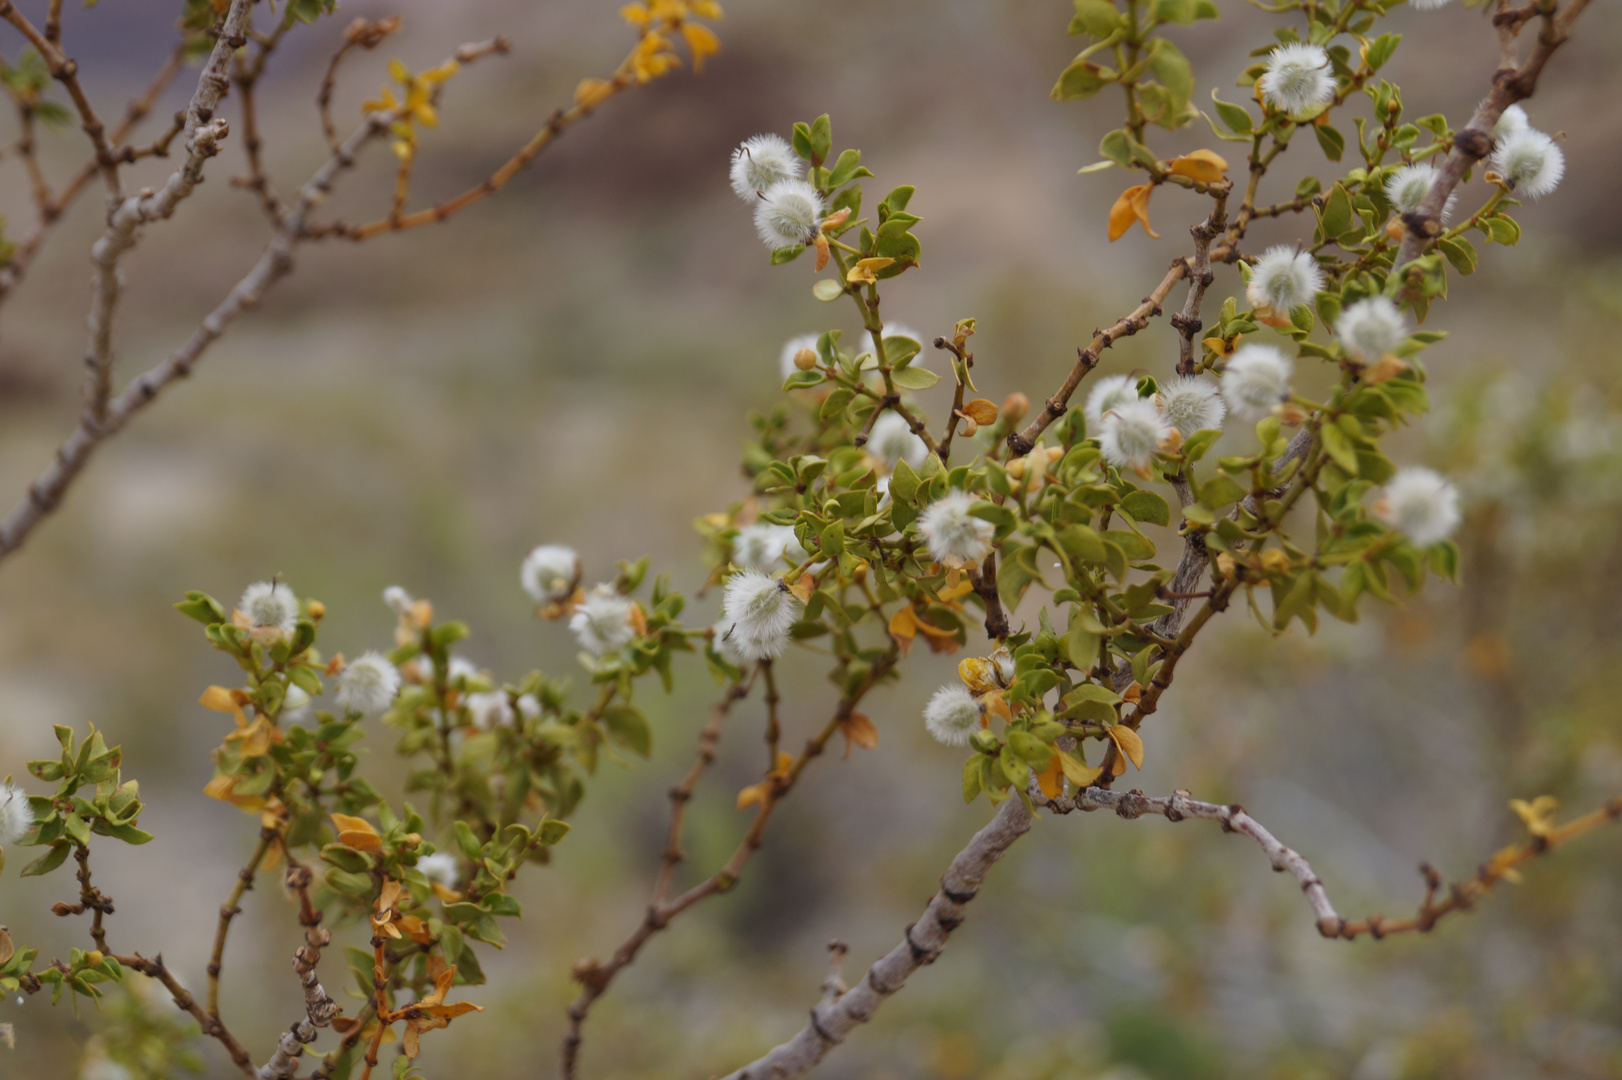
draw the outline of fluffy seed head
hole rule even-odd
[[[1439,176],[1439,171],[1435,165],[1429,162],[1419,162],[1399,168],[1387,177],[1384,184],[1384,193],[1398,216],[1418,210]],[[1444,220],[1448,217],[1454,198],[1450,198],[1442,213]]]
[[[1398,471],[1387,485],[1383,497],[1376,505],[1376,512],[1402,532],[1416,545],[1426,547],[1447,538],[1459,524],[1461,518],[1457,491],[1452,484],[1433,470],[1422,467],[1408,467]]]
[[[440,885],[448,889],[454,889],[457,881],[458,869],[456,858],[451,852],[436,852],[430,855],[419,857],[416,862],[416,869],[423,873],[429,881]]]
[[[260,582],[249,586],[245,591],[238,606],[255,628],[271,628],[290,635],[295,629],[299,613],[298,601],[289,586],[281,582]]]
[[[791,541],[795,541],[793,529],[788,526],[765,524],[754,524],[740,529],[732,544],[732,561],[741,567],[749,570],[766,571],[783,557]]]
[[[522,588],[538,603],[556,602],[567,597],[574,587],[580,572],[580,558],[573,549],[563,545],[549,544],[536,547],[528,554],[521,565],[520,574]]]
[[[929,452],[927,446],[920,437],[913,433],[906,420],[898,413],[886,410],[873,424],[866,446],[869,451],[884,462],[887,468],[893,469],[899,461],[904,460],[915,469],[922,465]]]
[[[1410,0],[1412,7],[1417,10],[1434,10],[1446,5],[1451,0]]]
[[[967,688],[960,684],[941,686],[931,697],[924,710],[925,729],[938,741],[949,746],[964,746],[968,744],[973,733],[981,724],[981,707]]]
[[[1099,439],[1104,458],[1119,468],[1145,469],[1153,458],[1161,443],[1173,429],[1173,424],[1150,399],[1138,399],[1114,408],[1104,415]]]
[[[1390,354],[1402,344],[1408,333],[1405,319],[1394,303],[1386,298],[1375,296],[1356,302],[1343,311],[1334,328],[1336,333],[1354,356],[1366,363],[1373,363]]]
[[[1328,57],[1322,47],[1306,44],[1285,44],[1274,49],[1269,56],[1267,70],[1258,81],[1265,103],[1293,116],[1330,102],[1335,95],[1335,84]]]
[[[0,784],[0,848],[14,845],[34,825],[34,816],[25,792],[7,780]]]
[[[813,186],[799,179],[787,179],[771,184],[756,202],[755,223],[759,235],[768,248],[775,250],[799,247],[815,239],[824,213],[822,199]]]
[[[1311,305],[1315,295],[1323,286],[1323,275],[1316,261],[1310,254],[1285,245],[1279,245],[1268,249],[1253,265],[1247,289],[1247,298],[1254,308],[1268,308],[1286,319],[1292,309],[1299,305]]]
[[[1218,386],[1210,380],[1195,376],[1183,376],[1160,388],[1160,397],[1163,415],[1185,439],[1200,430],[1220,429],[1226,410],[1221,398]]]
[[[1220,386],[1222,396],[1229,410],[1236,416],[1248,419],[1255,419],[1267,414],[1287,397],[1293,366],[1291,359],[1275,346],[1264,344],[1245,344],[1240,347],[1229,360],[1222,374]]]
[[[1136,379],[1126,375],[1114,375],[1099,380],[1090,393],[1084,407],[1084,414],[1089,430],[1096,433],[1102,424],[1104,414],[1115,408],[1137,400]]]
[[[743,571],[727,580],[723,601],[724,644],[717,648],[731,647],[741,659],[751,660],[776,658],[786,646],[790,629],[798,618],[800,603],[780,580],[759,571]]]
[[[401,680],[398,670],[384,656],[375,651],[368,651],[346,665],[338,680],[337,701],[342,708],[369,716],[382,712],[389,706],[400,688]]]
[[[506,693],[498,690],[468,694],[465,701],[472,724],[482,730],[492,730],[501,726],[511,724],[514,719],[514,711]]]
[[[1505,108],[1492,130],[1492,135],[1495,140],[1501,141],[1510,136],[1526,130],[1530,127],[1528,115],[1520,104],[1511,104]]]
[[[928,507],[920,517],[918,525],[934,560],[947,566],[956,567],[981,561],[989,551],[995,528],[989,521],[973,516],[970,512],[980,501],[968,493],[954,490],[949,492]]]
[[[597,656],[616,651],[635,638],[636,632],[632,622],[632,602],[608,584],[598,584],[575,606],[568,625],[582,648]]]
[[[414,601],[408,592],[400,586],[388,586],[383,592],[383,602],[399,616],[404,617],[410,614]]]
[[[1555,190],[1563,177],[1565,166],[1563,152],[1547,134],[1528,128],[1508,135],[1499,141],[1490,159],[1490,167],[1507,181],[1517,194],[1539,199]]]
[[[760,134],[747,139],[732,153],[730,171],[731,186],[737,195],[746,202],[754,203],[758,193],[783,180],[798,180],[801,176],[801,163],[788,142],[774,134]]]
[[[819,335],[812,333],[795,337],[786,342],[780,355],[780,374],[784,380],[795,374],[799,369],[795,359],[799,352],[806,349],[816,352]]]

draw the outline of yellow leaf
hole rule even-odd
[[[688,7],[694,15],[704,18],[719,20],[723,18],[723,10],[715,0],[689,0]]]
[[[815,269],[819,273],[825,269],[831,257],[831,247],[827,238],[819,229],[814,242],[816,252]]]
[[[764,803],[772,785],[770,781],[764,781],[748,786],[740,790],[737,797],[736,807],[741,810],[751,805]]]
[[[980,425],[985,426],[992,424],[997,420],[999,410],[995,404],[985,399],[974,399],[964,405],[961,411]]]
[[[219,775],[212,779],[203,790],[209,797],[232,803],[247,812],[258,814],[266,805],[266,800],[260,795],[237,795],[235,789],[239,778],[235,776]]]
[[[845,756],[848,758],[852,745],[870,750],[876,748],[879,742],[879,735],[875,725],[865,714],[853,713],[840,722],[840,731],[846,740],[846,749]]]
[[[331,817],[338,834],[339,843],[354,850],[375,852],[381,850],[381,840],[375,828],[364,819],[334,812]]]
[[[398,58],[391,60],[388,66],[388,70],[391,78],[395,81],[405,85],[410,79],[409,71]]]
[[[816,581],[809,575],[802,575],[798,582],[789,587],[788,591],[802,603],[808,603]]]
[[[1214,336],[1202,339],[1202,344],[1211,350],[1219,357],[1225,358],[1230,356],[1240,341],[1240,335],[1236,335],[1231,343],[1218,336]]]
[[[613,91],[611,82],[603,79],[587,77],[580,80],[575,90],[574,99],[581,108],[588,110],[595,107],[612,95]]]
[[[895,259],[886,257],[872,257],[858,260],[847,274],[847,282],[870,284],[876,281],[875,271],[883,269],[894,264]]]
[[[640,3],[630,3],[620,9],[620,15],[627,23],[639,29],[645,29],[649,22],[650,16],[646,7]]]
[[[1130,728],[1120,724],[1109,726],[1106,732],[1123,755],[1131,760],[1134,766],[1141,769],[1144,755],[1144,746],[1138,733]]]
[[[1067,779],[1080,790],[1096,782],[1103,772],[1102,767],[1088,767],[1084,761],[1079,761],[1062,751],[1058,751],[1055,755]]]
[[[1055,753],[1046,769],[1037,776],[1039,788],[1045,796],[1051,799],[1059,798],[1063,793],[1063,775],[1060,755]]]
[[[972,581],[964,578],[955,585],[941,590],[937,595],[942,602],[949,603],[973,592],[974,588]]]
[[[1542,795],[1529,802],[1518,799],[1510,800],[1508,804],[1511,810],[1519,816],[1531,834],[1536,837],[1547,837],[1555,831],[1555,815],[1558,809],[1558,800],[1549,795]]]
[[[899,640],[910,642],[917,634],[917,621],[911,606],[903,606],[896,611],[889,621],[888,630],[891,636]]]
[[[1172,162],[1168,171],[1173,174],[1185,176],[1200,182],[1213,183],[1223,179],[1229,166],[1224,159],[1209,149],[1200,149],[1179,157]]]
[[[1134,222],[1141,222],[1146,233],[1153,238],[1159,238],[1150,225],[1148,214],[1148,201],[1153,189],[1151,185],[1139,185],[1127,188],[1111,208],[1108,220],[1108,237],[1111,242],[1121,238]]]
[[[970,657],[959,662],[958,669],[960,679],[974,695],[984,694],[1000,688],[997,665],[992,659]]]
[[[719,52],[721,47],[718,37],[708,28],[698,23],[684,22],[680,28],[691,52],[695,73],[702,73],[705,57]]]
[[[0,965],[7,963],[15,953],[15,946],[6,928],[0,927]]]

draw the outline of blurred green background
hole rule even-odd
[[[745,413],[777,401],[777,350],[791,334],[854,326],[848,311],[815,303],[806,261],[772,271],[724,172],[739,139],[830,111],[836,145],[862,148],[871,192],[914,183],[924,264],[885,289],[886,314],[933,335],[976,315],[976,378],[986,396],[1050,394],[1088,333],[1137,304],[1205,209],[1191,193],[1162,188],[1151,209],[1163,240],[1103,236],[1121,174],[1075,175],[1117,119],[1115,101],[1055,104],[1046,92],[1075,49],[1061,0],[732,0],[713,62],[615,102],[566,136],[500,195],[445,225],[366,243],[303,246],[295,274],[97,459],[63,510],[0,568],[0,775],[53,752],[52,723],[102,726],[142,785],[152,845],[97,849],[97,881],[115,897],[114,947],[162,955],[200,989],[216,912],[254,841],[255,821],[201,795],[222,721],[193,702],[232,671],[168,605],[195,587],[228,600],[274,572],[329,607],[322,645],[351,654],[388,643],[393,620],[379,593],[397,583],[475,628],[465,655],[502,677],[575,668],[568,632],[531,618],[516,567],[536,542],[575,544],[594,578],[645,552],[687,590],[704,578],[694,518],[741,498]],[[1398,457],[1447,469],[1467,491],[1464,585],[1275,641],[1234,610],[1195,652],[1145,735],[1144,791],[1238,801],[1311,860],[1345,914],[1406,914],[1419,899],[1421,858],[1458,877],[1521,831],[1504,801],[1551,791],[1574,811],[1621,792],[1622,386],[1616,361],[1621,314],[1622,8],[1594,4],[1528,108],[1537,127],[1566,131],[1567,181],[1552,197],[1521,210],[1522,244],[1484,249],[1481,267],[1430,320],[1452,336],[1428,352],[1437,416],[1397,442]],[[1253,846],[1210,825],[1091,816],[1041,821],[996,872],[946,953],[822,1066],[826,1077],[1215,1080],[1622,1077],[1622,837],[1607,831],[1529,867],[1525,881],[1424,937],[1346,944],[1320,940],[1297,890]],[[955,659],[913,654],[905,681],[870,698],[879,749],[820,761],[781,810],[742,884],[656,939],[593,1012],[583,1054],[587,1076],[700,1078],[736,1067],[800,1028],[834,936],[851,944],[851,980],[915,918],[948,860],[989,812],[960,803],[957,754],[927,740],[918,710]],[[268,162],[286,192],[325,156],[312,100],[347,18],[404,12],[404,32],[346,66],[335,108],[347,125],[395,55],[422,69],[463,41],[507,33],[514,51],[455,77],[417,169],[416,204],[451,195],[501,162],[586,75],[610,71],[631,41],[611,2],[354,3],[288,38],[261,85]],[[526,918],[471,998],[488,1009],[424,1040],[428,1076],[551,1076],[575,958],[609,953],[641,917],[665,831],[665,790],[687,766],[715,688],[695,659],[673,695],[642,698],[656,729],[653,760],[599,777],[551,867],[526,879]],[[96,194],[66,221],[0,320],[0,493],[19,494],[75,418]],[[117,352],[124,377],[164,357],[258,255],[264,232],[233,141],[195,197],[127,259]],[[227,950],[224,1016],[260,1059],[303,1007],[290,967],[294,914],[267,877],[248,898]],[[1464,119],[1489,84],[1496,35],[1481,14],[1451,7],[1390,16],[1406,39],[1386,73],[1404,87],[1408,113]],[[178,3],[110,0],[67,14],[65,39],[103,111],[116,112],[167,54]],[[690,873],[719,865],[748,823],[732,794],[758,776],[762,717],[754,702],[739,709],[691,816]],[[18,1045],[0,1053],[0,1076],[70,1078],[110,1013],[0,1002]],[[69,878],[17,879],[20,852],[0,884],[0,922],[48,958],[81,943],[82,927],[47,914]],[[1226,98],[1271,17],[1230,1],[1221,20],[1170,34]],[[817,656],[784,661],[785,723],[794,742],[823,723],[834,701]],[[376,217],[391,184],[387,151],[377,146],[330,208],[350,220]],[[1170,371],[1177,338],[1161,323],[1105,355],[1102,372]],[[14,237],[30,223],[27,186],[14,161],[1,161],[0,208]],[[83,160],[79,134],[44,138],[53,177]],[[1162,155],[1216,143],[1201,123],[1155,142]],[[1308,139],[1287,171],[1335,175]],[[370,750],[382,775],[400,774],[384,733]],[[1299,236],[1288,222],[1256,231],[1251,247]],[[689,605],[693,625],[715,618],[714,594]],[[155,112],[182,107],[185,76]],[[1214,302],[1239,287],[1220,270]],[[206,1044],[211,1076],[230,1064]]]

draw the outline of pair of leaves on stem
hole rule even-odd
[[[1145,232],[1152,238],[1160,238],[1151,226],[1148,211],[1149,199],[1155,185],[1151,183],[1129,187],[1124,191],[1111,208],[1108,219],[1108,237],[1112,243],[1126,233],[1134,222],[1141,222]],[[1225,179],[1228,163],[1213,151],[1201,149],[1174,159],[1166,170],[1166,174],[1183,176],[1202,184],[1216,183]]]

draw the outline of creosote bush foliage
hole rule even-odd
[[[607,844],[568,825],[604,764],[646,758],[657,738],[638,697],[708,676],[719,690],[691,768],[669,788],[669,830],[643,916],[603,958],[577,962],[575,1000],[556,1004],[561,1075],[580,1075],[593,1007],[651,940],[738,883],[808,769],[877,746],[885,731],[863,708],[874,688],[903,679],[913,649],[961,655],[954,682],[918,691],[923,729],[961,754],[961,797],[992,815],[950,863],[924,913],[849,987],[839,943],[806,1026],[732,1075],[760,1080],[805,1074],[946,947],[994,864],[1038,817],[1107,808],[1124,817],[1204,818],[1249,838],[1298,883],[1323,938],[1348,940],[1427,931],[1566,842],[1622,815],[1622,797],[1572,817],[1537,790],[1511,793],[1524,834],[1451,884],[1427,866],[1418,910],[1406,917],[1343,917],[1309,862],[1239,806],[1121,789],[1149,752],[1141,735],[1208,625],[1225,614],[1283,636],[1460,578],[1461,494],[1447,477],[1390,448],[1393,433],[1427,421],[1427,368],[1448,363],[1446,299],[1488,258],[1514,261],[1523,200],[1558,196],[1565,165],[1554,118],[1525,107],[1587,2],[1410,3],[1436,19],[1490,18],[1503,48],[1480,62],[1482,102],[1468,118],[1414,110],[1381,72],[1401,45],[1384,0],[1279,0],[1246,69],[1198,73],[1163,31],[1220,17],[1213,0],[1076,0],[1068,31],[1084,44],[1051,96],[1122,114],[1076,183],[1120,187],[1099,245],[1153,237],[1151,198],[1169,184],[1201,198],[1198,221],[1158,220],[1175,255],[1139,305],[1093,335],[1046,385],[993,402],[976,388],[975,317],[922,333],[889,320],[885,295],[929,281],[914,185],[880,180],[835,139],[830,116],[746,137],[714,176],[738,196],[737,233],[756,232],[778,274],[812,276],[803,321],[781,350],[782,399],[751,423],[738,501],[695,511],[708,559],[698,596],[676,592],[657,554],[610,568],[559,543],[541,542],[513,573],[540,618],[579,644],[576,673],[481,671],[457,651],[473,631],[397,585],[381,597],[396,619],[393,641],[324,641],[325,605],[279,577],[248,584],[233,604],[193,591],[175,605],[218,655],[219,683],[196,690],[220,723],[206,795],[250,819],[239,873],[200,872],[183,886],[223,895],[206,972],[181,973],[119,929],[112,882],[92,868],[106,844],[146,844],[139,780],[124,777],[116,720],[54,729],[61,751],[0,786],[0,868],[65,882],[55,914],[85,923],[84,947],[54,958],[0,928],[0,990],[108,1010],[111,1021],[86,1058],[106,1076],[159,1077],[203,1068],[199,1037],[250,1079],[414,1077],[422,1041],[453,1022],[479,1024],[489,967],[508,963],[503,925],[525,915],[513,882],[544,869],[556,844]],[[413,210],[412,169],[432,149],[438,102],[468,65],[510,50],[503,38],[460,46],[443,63],[415,73],[396,59],[351,134],[329,108],[342,65],[383,46],[400,20],[336,22],[332,0],[185,0],[174,56],[117,128],[103,122],[62,42],[59,0],[40,23],[0,0],[11,35],[1,76],[23,131],[17,155],[39,217],[0,247],[1,301],[85,187],[105,189],[106,228],[95,244],[83,411],[55,457],[0,523],[0,555],[11,559],[66,495],[96,451],[178,380],[284,275],[302,243],[373,238],[450,218],[498,190],[564,131],[627,91],[715,61],[721,8],[710,0],[649,0],[621,10],[635,44],[611,74],[589,77],[500,168],[458,197]],[[173,355],[118,388],[113,344],[122,265],[241,141],[245,189],[269,228],[264,254]],[[274,1046],[245,1046],[219,1007],[242,893],[264,876],[280,881],[304,941],[288,964],[305,1001]],[[328,159],[300,189],[276,191],[255,129],[254,90],[284,35],[327,34],[332,54],[316,92]],[[757,778],[735,794],[746,823],[725,862],[684,875],[684,817],[730,715],[750,696],[764,702],[766,752]],[[375,141],[392,148],[393,195],[372,221],[322,218],[324,198]],[[92,152],[78,175],[53,186],[33,152],[35,126],[84,128]],[[783,668],[826,671],[821,726],[791,733],[779,719]],[[189,107],[150,144],[127,141],[162,87],[199,66]],[[1094,374],[1120,339],[1153,334],[1159,362],[1134,374]],[[124,171],[146,156],[178,162],[162,187],[128,190]],[[1157,128],[1208,134],[1209,147],[1163,158]],[[1258,220],[1276,219],[1294,239],[1263,248],[1249,234]],[[409,768],[398,787],[371,768],[389,747]],[[931,416],[920,395],[940,385],[950,406]],[[817,328],[855,314],[861,332]]]

